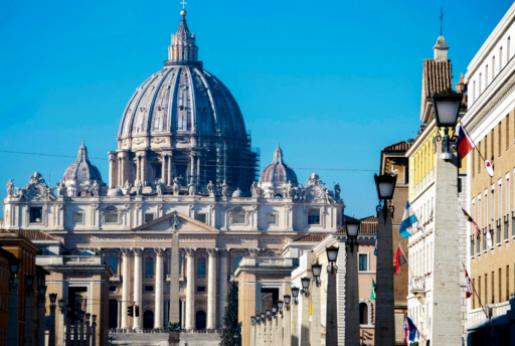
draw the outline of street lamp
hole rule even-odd
[[[377,208],[378,212],[382,211],[384,220],[385,219],[386,221],[387,213],[394,210],[388,210],[392,208],[389,204],[394,194],[397,176],[390,174],[385,174],[379,175],[375,174],[374,178],[380,203]]]
[[[350,248],[350,250],[352,253],[354,249],[354,245],[357,244],[357,239],[360,227],[360,221],[352,218],[353,219],[346,219],[345,223],[346,241]]]
[[[442,151],[441,156],[443,160],[451,161],[453,157],[450,146],[451,144],[455,144],[456,138],[455,136],[449,137],[449,128],[453,128],[456,126],[460,108],[462,97],[461,95],[451,90],[444,93],[433,95],[433,103],[435,111],[435,117],[438,128],[443,128],[444,132],[443,137],[437,136],[436,135],[435,140],[442,140]]]
[[[280,312],[283,310],[283,306],[284,304],[282,300],[278,300],[277,303],[277,307]]]
[[[256,317],[257,316],[251,316],[250,319],[251,319],[251,323],[252,325],[256,325],[256,320],[257,322]]]
[[[337,268],[336,263],[338,255],[339,248],[335,246],[331,246],[327,248],[326,247],[326,252],[328,261],[329,263],[328,270],[330,273],[334,273],[334,272]]]
[[[316,285],[319,286],[320,284],[320,275],[321,277],[322,266],[317,262],[313,264],[312,265],[312,273],[314,277]]]
[[[275,318],[277,318],[278,309],[277,306],[273,306],[272,309],[272,316]]]
[[[301,290],[297,287],[293,286],[291,289],[292,297],[295,305],[296,304],[298,303],[298,298],[300,291]]]
[[[301,280],[302,289],[302,293],[306,296],[310,295],[309,294],[309,290],[310,278],[308,277],[302,277]]]
[[[267,309],[266,312],[266,316],[268,320],[271,320],[271,317],[272,313],[270,309]]]
[[[262,313],[261,311],[260,318],[263,323],[266,322],[265,320],[266,316],[266,315],[263,311]]]
[[[284,295],[283,300],[284,298],[284,304],[286,309],[289,310],[291,301],[291,296],[289,295]]]

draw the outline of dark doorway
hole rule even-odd
[[[110,299],[109,302],[109,328],[112,329],[117,328],[118,324],[118,303],[116,299]]]
[[[143,315],[143,328],[146,329],[153,329],[154,325],[154,315],[153,311],[147,310],[146,310]]]
[[[196,321],[195,326],[196,330],[202,330],[206,328],[206,313],[203,311],[197,311],[196,314]]]
[[[267,309],[272,309],[272,308],[276,303],[279,297],[279,290],[276,288],[262,288],[261,291],[261,308],[263,312]]]

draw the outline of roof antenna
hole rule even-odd
[[[440,31],[439,33],[441,37],[443,34],[443,19],[444,17],[443,8],[444,7],[440,6],[440,18],[439,16],[440,24]]]

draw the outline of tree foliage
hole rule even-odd
[[[224,327],[222,331],[221,344],[219,345],[226,346],[239,346],[241,343],[241,328],[240,324],[238,320],[238,287],[235,281],[231,282],[229,291],[227,297],[227,303],[225,308],[224,323]]]

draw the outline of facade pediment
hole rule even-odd
[[[144,224],[132,230],[135,231],[166,231],[177,230],[181,233],[207,233],[214,234],[219,233],[219,230],[176,211],[173,211],[159,218]]]

